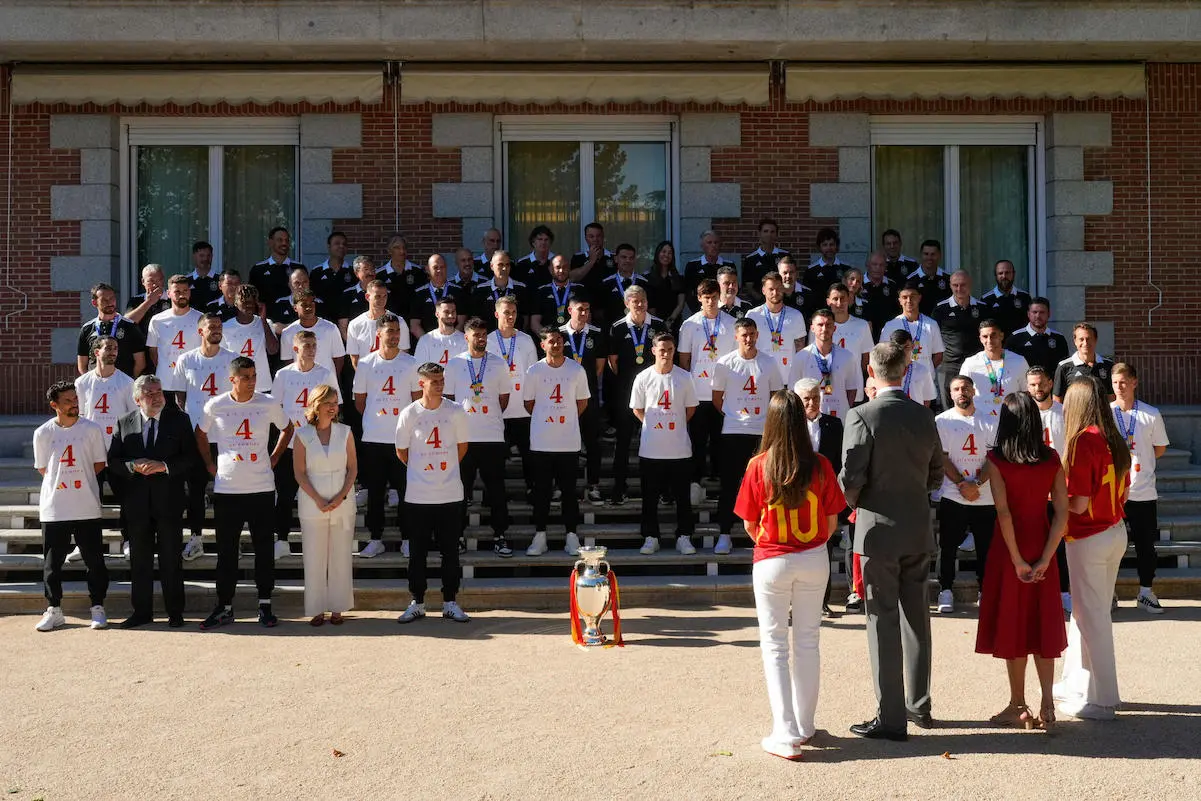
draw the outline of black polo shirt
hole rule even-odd
[[[721,311],[731,316],[736,320],[744,317],[753,306],[749,301],[741,298],[736,298],[735,303],[729,306],[723,305],[719,307]]]
[[[539,315],[543,326],[560,327],[567,323],[569,316],[568,300],[572,297],[590,297],[583,285],[569,281],[565,287],[560,287],[552,283],[542,285],[528,294],[531,315]],[[536,342],[538,331],[533,331]]]
[[[498,327],[494,308],[496,300],[507,295],[512,295],[517,298],[518,308],[518,325],[520,329],[520,318],[529,314],[527,288],[525,284],[510,277],[507,287],[499,290],[495,284],[495,279],[490,280],[475,287],[468,302],[472,309],[471,315],[480,317],[487,323],[489,332]]]
[[[340,307],[337,317],[352,320],[369,309],[369,305],[365,291],[361,285],[357,283],[345,289],[341,294]],[[386,306],[389,311],[393,309],[390,301]],[[391,294],[388,299],[391,301]]]
[[[225,303],[224,296],[221,296],[209,302],[203,307],[199,309],[203,314],[214,313],[219,314],[223,323],[226,322],[236,316],[237,312],[235,307]],[[290,304],[290,294],[287,298]],[[273,307],[273,305],[269,305],[269,309]]]
[[[886,261],[885,273],[885,277],[894,283],[898,287],[902,287],[911,275],[920,268],[920,264],[916,261],[902,254],[898,259]]]
[[[1014,331],[1005,340],[1005,349],[1023,356],[1030,366],[1042,366],[1053,378],[1061,362],[1069,359],[1072,349],[1066,336],[1048,327],[1041,333],[1036,333],[1029,324],[1025,327]]]
[[[151,306],[136,325],[139,329],[143,340],[147,337],[150,320],[154,315],[171,308],[171,302],[164,292],[164,294],[161,299]],[[146,299],[145,291],[132,297],[126,309],[126,314],[140,306]]]
[[[979,324],[984,318],[985,307],[975,298],[970,298],[967,307],[960,306],[952,298],[948,298],[937,304],[930,316],[939,326],[944,346],[943,365],[960,365],[965,358],[983,350],[979,340]]]
[[[138,325],[123,317],[119,317],[114,321],[101,321],[96,317],[82,325],[79,332],[77,346],[77,355],[87,357],[88,369],[93,369],[95,365],[94,347],[96,340],[103,336],[111,336],[117,341],[118,349],[116,368],[130,377],[136,377],[134,369],[134,356],[147,350],[144,337]]]
[[[1026,292],[1013,288],[1006,294],[1000,293],[999,289],[995,287],[979,299],[988,309],[988,316],[998,322],[1007,335],[1016,331],[1028,324],[1027,312],[1031,303],[1031,296]]]
[[[600,311],[598,322],[603,325],[608,325],[625,316],[624,291],[632,286],[639,286],[648,292],[648,311],[649,309],[649,282],[645,276],[637,273],[632,274],[627,278],[615,273],[604,278],[597,296],[597,301],[592,309],[595,316]],[[595,308],[599,305],[600,309]]]
[[[694,313],[700,309],[699,302],[696,295],[696,290],[702,280],[707,279],[716,280],[718,271],[722,266],[737,267],[733,264],[721,258],[716,262],[708,262],[705,257],[687,262],[684,271],[684,289],[686,305],[690,313]]]
[[[952,296],[949,284],[949,275],[940,269],[932,276],[927,276],[920,268],[908,276],[906,283],[915,281],[921,293],[919,308],[920,312],[932,317],[936,306],[944,300]]]
[[[886,323],[901,313],[898,297],[898,285],[885,276],[879,286],[869,281],[864,283],[857,300],[862,301],[855,306],[860,310],[857,315],[868,321],[871,326],[874,340],[879,341],[881,330]]]
[[[564,338],[564,353],[569,358],[575,359],[586,371],[588,384],[592,397],[590,403],[599,403],[598,382],[594,359],[606,360],[609,354],[607,336],[599,326],[589,323],[581,332],[574,332],[569,323],[558,327]]]
[[[618,390],[618,397],[614,399],[619,405],[627,405],[633,382],[638,373],[655,362],[652,352],[653,338],[659,333],[667,332],[667,328],[659,318],[646,314],[640,336],[644,336],[643,343],[642,364],[637,363],[636,348],[632,323],[628,325],[628,315],[612,323],[608,330],[608,341],[609,355],[617,355],[616,385]]]
[[[248,282],[257,288],[260,299],[267,303],[289,292],[289,276],[292,271],[298,268],[306,268],[304,264],[287,259],[282,262],[274,262],[270,258],[259,262],[250,269]],[[194,299],[191,305],[197,308],[201,308]]]
[[[292,300],[292,296],[288,295],[277,299],[268,305],[268,318],[273,322],[287,326],[298,319]],[[332,307],[321,298],[317,296],[315,303],[317,316],[336,323],[340,307],[336,304]],[[236,315],[236,311],[226,305],[221,312],[224,323]],[[234,312],[226,318],[227,311]]]
[[[613,253],[606,249],[588,274],[579,282],[594,293],[599,293],[605,278],[617,272],[617,269]],[[573,271],[584,266],[588,258],[588,251],[580,251],[573,255],[570,262],[570,267]],[[549,263],[539,274],[545,276],[531,282],[531,285],[541,285],[550,282]]]
[[[1075,352],[1070,357],[1061,362],[1057,367],[1054,375],[1053,396],[1062,399],[1069,384],[1077,378],[1091,376],[1098,378],[1106,388],[1106,395],[1113,395],[1110,383],[1113,365],[1112,361],[1098,355],[1094,364],[1088,365],[1083,362]]]
[[[345,264],[339,269],[335,270],[330,267],[328,261],[312,269],[310,276],[310,287],[318,298],[323,302],[326,309],[336,309],[340,306],[342,294],[347,288],[357,284],[359,280],[352,269]]]
[[[760,248],[742,258],[741,285],[750,284],[759,290],[762,279],[767,273],[777,270],[779,259],[790,253],[786,250],[775,247],[771,253],[767,253]]]
[[[455,301],[457,314],[466,316],[470,313],[468,308],[470,304],[467,296],[460,287],[448,281],[441,290],[435,289],[428,280],[424,285],[417,287],[413,292],[407,319],[420,321],[423,331],[427,332],[438,329],[436,314],[436,303],[444,297]]]
[[[645,276],[647,280],[646,285],[648,296],[648,310],[653,314],[665,320],[675,311],[680,295],[684,294],[683,279],[673,268],[666,277],[661,276],[657,269]]]
[[[187,276],[191,290],[189,305],[195,308],[202,309],[210,302],[221,295],[218,277],[215,273],[200,277],[195,270]]]
[[[849,266],[837,260],[829,265],[819,260],[810,265],[805,271],[802,281],[803,285],[808,288],[813,295],[822,299],[823,304],[828,293],[829,287],[840,280],[843,273]]]
[[[512,264],[509,278],[529,286],[539,286],[551,282],[550,263],[553,254],[544,262],[539,262],[532,253]],[[494,278],[490,270],[486,281]],[[572,266],[575,266],[573,258]]]

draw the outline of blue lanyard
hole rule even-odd
[[[111,322],[110,334],[108,335],[115,337],[118,325],[122,317],[118,312]],[[97,317],[94,330],[96,338],[101,336],[101,329],[102,321]]]
[[[719,315],[715,320],[714,328],[710,330],[708,319],[702,315],[702,324],[707,340],[709,350],[716,352],[717,348],[716,338],[722,333],[721,327],[720,312]]]
[[[912,377],[914,364],[911,360],[907,365],[903,383],[903,391],[907,397],[911,397],[910,392],[910,388]]]
[[[916,324],[916,331],[910,331],[908,322],[902,315],[901,319],[904,329],[912,338],[916,349],[920,344],[920,339],[922,331],[922,315],[920,313]]]
[[[504,344],[504,340],[501,335],[498,329],[496,335],[501,356],[506,360],[511,372],[514,368],[516,333],[509,340],[509,350],[506,352]]]
[[[472,389],[477,396],[481,395],[483,388],[483,381],[486,369],[488,355],[485,350],[480,362],[480,368],[478,374],[474,370],[472,358],[468,354],[467,365]]]
[[[579,342],[576,341],[576,334],[569,331],[569,339],[571,343],[575,360],[578,364],[582,361],[587,341],[587,327],[579,332]]]
[[[631,333],[631,337],[637,354],[641,355],[649,328],[649,325],[644,323],[640,328],[636,328],[631,320],[627,325]]]
[[[985,365],[987,374],[993,394],[998,397],[1002,397],[1004,393],[1003,383],[1005,370],[1004,358],[1001,359],[1001,367],[999,373],[995,371],[992,365],[992,361],[985,353],[986,358]]]
[[[570,281],[563,287],[561,297],[557,286],[552,282],[550,286],[555,302],[557,312],[561,313],[565,306],[568,294],[572,285]]]
[[[783,307],[779,314],[778,323],[773,324],[772,313],[764,306],[764,313],[770,332],[774,337],[780,335],[784,325],[787,309]]]
[[[432,303],[435,307],[442,298],[446,297],[448,291],[448,287],[443,287],[441,295],[438,294],[431,281],[427,286],[427,291],[430,297]]]
[[[1119,406],[1115,405],[1114,408],[1115,419],[1120,432],[1124,431],[1124,435],[1129,447],[1133,448],[1134,436],[1136,425],[1136,415],[1138,408],[1138,402],[1136,401],[1130,413],[1129,426],[1127,426],[1122,415],[1122,411]]]
[[[815,345],[812,351],[820,371],[824,380],[829,380],[833,370],[835,351],[832,349],[828,360],[822,356]]]

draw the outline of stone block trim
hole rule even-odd
[[[716,148],[733,148],[742,146],[741,116],[736,113],[683,113],[679,120],[680,172],[679,180],[681,217],[680,230],[676,236],[677,262],[681,264],[700,255],[700,235],[712,227],[714,219],[737,218],[742,215],[742,185],[734,182],[713,182],[712,177],[712,151]],[[724,256],[737,264],[740,260],[736,253]]]
[[[870,147],[870,128],[869,115],[864,113],[811,113],[809,117],[809,146],[814,147]]]
[[[713,183],[691,182],[681,184],[681,216],[693,218],[739,218],[741,214],[741,185],[730,183]]]
[[[487,113],[449,113],[432,115],[432,143],[434,147],[447,148],[478,147],[492,147],[494,143],[493,132],[493,116]]]
[[[100,184],[56,186],[51,187],[51,202],[50,207],[51,219],[57,221],[92,220],[111,220],[115,218],[118,202],[117,186]]]
[[[433,216],[442,218],[451,217],[493,217],[493,183],[436,183],[432,185]]]
[[[737,113],[685,113],[680,116],[680,146],[685,147],[741,147],[741,116]]]
[[[355,219],[362,216],[362,186],[358,184],[326,184],[304,183],[301,189],[301,204],[305,212],[303,216],[306,220],[315,219]]]
[[[1056,286],[1099,286],[1108,285],[1113,282],[1113,253],[1105,251],[1080,251],[1066,250],[1048,252],[1048,269],[1050,274],[1056,276]]]
[[[113,256],[98,255],[94,256],[51,256],[50,261],[50,282],[52,291],[68,291],[87,292],[91,286],[99,282],[111,282],[114,260]]]
[[[51,359],[54,364],[75,364],[79,331],[79,327],[70,328],[64,327],[51,329]]]
[[[431,184],[433,215],[437,218],[459,218],[462,223],[460,238],[463,246],[478,250],[483,232],[495,225],[495,165],[493,115],[486,113],[447,113],[431,115],[431,140],[434,147],[460,149],[460,171],[458,183],[444,182]]]
[[[841,242],[839,258],[847,264],[862,265],[871,247],[870,124],[869,115],[864,113],[810,113],[808,117],[808,144],[816,148],[836,148],[838,156],[838,178],[836,183],[810,183],[810,216],[820,218],[836,218]]]
[[[357,183],[334,183],[333,156],[335,149],[357,149],[362,147],[362,114],[343,114],[302,114],[300,121],[300,198],[301,213],[300,260],[310,266],[322,263],[327,257],[326,237],[334,230],[334,220],[355,220],[363,217],[362,185]]]
[[[302,148],[358,148],[362,146],[362,126],[360,114],[302,114],[300,120],[300,143]]]
[[[1108,148],[1112,146],[1111,125],[1111,117],[1109,113],[1082,113],[1063,112],[1049,114],[1047,141],[1055,146],[1095,147]]]
[[[1108,215],[1112,213],[1113,205],[1113,186],[1111,181],[1070,181],[1056,180],[1047,183],[1047,206],[1051,216],[1064,215]]]
[[[120,141],[119,120],[116,116],[87,114],[55,114],[50,117],[50,148],[55,149],[116,148]]]
[[[681,182],[709,182],[711,178],[711,148],[695,146],[680,147],[680,167],[681,173],[680,178]]]

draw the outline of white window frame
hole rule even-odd
[[[497,227],[502,231],[502,241],[507,242],[517,258],[524,256],[527,232],[508,231],[507,143],[515,141],[567,141],[579,143],[581,150],[580,173],[581,195],[579,241],[584,243],[584,228],[596,218],[593,167],[591,145],[597,141],[618,142],[663,142],[667,149],[666,202],[668,227],[663,238],[674,243],[680,230],[680,165],[678,117],[667,115],[499,115],[494,118],[494,204]]]
[[[296,117],[196,118],[183,117],[125,117],[120,122],[120,206],[122,213],[120,232],[121,294],[127,298],[140,291],[140,265],[136,263],[135,237],[137,190],[137,146],[209,146],[209,228],[206,239],[214,244],[213,273],[223,270],[222,249],[218,245],[223,229],[223,159],[225,146],[268,145],[285,145],[295,147],[296,193],[292,236],[294,244],[302,241],[300,202],[300,120]]]
[[[1045,295],[1047,290],[1045,132],[1045,119],[1039,116],[929,115],[885,115],[870,117],[870,168],[873,235],[876,217],[876,183],[874,149],[880,145],[944,146],[944,267],[958,268],[961,257],[958,147],[976,145],[1015,145],[1028,147],[1030,156],[1028,175],[1028,219],[1031,223],[1027,257],[1030,268],[1030,287],[1021,287],[1036,295]],[[989,291],[990,287],[978,287],[977,294]]]

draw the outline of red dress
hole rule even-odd
[[[1067,646],[1067,641],[1056,560],[1052,558],[1042,582],[1023,583],[1017,577],[998,522],[994,527],[993,540],[986,561],[979,615],[976,651],[1005,659],[1022,658],[1031,654],[1050,659],[1058,658]],[[1031,566],[1040,558],[1050,532],[1047,500],[1060,465],[1058,457],[1033,465],[1011,464],[990,452],[987,458],[1002,477],[1018,550]]]

